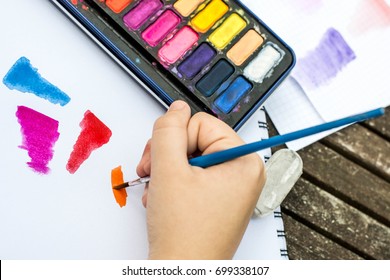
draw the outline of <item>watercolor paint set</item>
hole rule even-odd
[[[295,64],[294,52],[257,17],[239,1],[227,0],[88,0],[81,1],[73,0],[51,0],[158,100],[167,107],[175,100],[184,100],[191,106],[193,113],[203,111],[218,117],[237,131],[288,74]]]

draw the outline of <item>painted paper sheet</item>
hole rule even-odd
[[[16,0],[2,3],[0,11],[0,30],[4,39],[0,45],[0,130],[0,259],[146,259],[148,250],[145,210],[142,204],[143,187],[136,187],[115,198],[112,191],[111,170],[121,165],[122,173],[113,177],[119,182],[136,178],[135,170],[145,145],[151,134],[154,121],[165,112],[164,108],[141,87],[91,40],[48,1],[34,0],[28,1]],[[275,219],[272,215],[252,222],[235,257],[241,259],[280,259],[280,239],[276,234],[276,229],[283,227],[281,218]],[[253,119],[242,133],[248,142],[267,136],[259,132],[258,120]],[[263,121],[265,117],[262,111],[260,117]],[[17,7],[18,17],[14,16]]]
[[[293,1],[285,0],[245,0],[244,2],[255,12],[282,38],[294,49],[297,57],[297,64],[290,77],[274,93],[266,102],[265,106],[278,131],[282,134],[375,108],[390,105],[390,87],[388,81],[387,66],[390,59],[390,0],[358,0],[354,1],[320,0],[297,0]],[[331,132],[304,138],[287,144],[291,149],[298,150],[331,133]]]

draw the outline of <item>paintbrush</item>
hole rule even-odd
[[[193,158],[189,159],[189,163],[190,165],[204,168],[218,164],[243,156],[262,150],[284,144],[291,141],[322,132],[357,122],[364,121],[368,119],[378,117],[383,115],[385,111],[382,107],[374,110],[344,118],[326,123],[300,130],[282,135],[275,136],[268,139],[263,140],[243,145],[229,149]],[[117,190],[149,182],[150,177],[144,177],[112,187]]]

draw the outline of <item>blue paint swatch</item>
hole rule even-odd
[[[59,104],[63,106],[70,102],[71,98],[57,87],[52,84],[45,79],[38,73],[38,69],[35,68],[31,65],[30,60],[25,57],[20,57],[5,76],[3,79],[3,83],[11,90],[17,90],[21,92],[27,92],[32,93],[39,97],[47,100],[54,104]]]
[[[347,43],[339,32],[335,28],[330,28],[326,32],[317,48],[311,52],[305,57],[298,61],[294,76],[304,86],[311,88],[317,88],[328,83],[334,78],[351,62],[357,58],[354,52]]]
[[[235,107],[242,97],[252,89],[252,84],[243,77],[242,76],[238,76],[229,86],[217,99],[215,102],[215,104],[220,110],[226,114],[227,114]]]

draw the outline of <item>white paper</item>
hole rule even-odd
[[[144,146],[150,136],[155,119],[164,113],[163,107],[131,78],[108,56],[67,18],[48,1],[36,0],[5,1],[0,10],[0,30],[2,35],[0,69],[1,79],[21,55],[27,57],[42,76],[68,94],[72,100],[67,106],[54,105],[32,94],[9,90],[4,84],[0,83],[0,255],[1,259],[146,259],[148,250],[144,208],[141,203],[143,188],[135,188],[128,192],[127,206],[120,208],[115,201],[111,190],[110,171],[119,165],[123,167],[125,181],[136,177],[135,168],[142,154]],[[55,145],[54,159],[50,162],[51,174],[39,175],[26,166],[29,159],[26,151],[17,147],[23,142],[15,113],[19,105],[27,106],[59,121],[60,138]],[[86,110],[90,110],[113,131],[109,143],[94,151],[74,175],[69,174],[65,166],[80,131],[79,124]],[[271,216],[251,223],[236,258],[249,259],[280,259],[280,240],[276,235],[276,229],[280,228],[280,221]],[[259,135],[256,117],[240,132],[248,139],[258,139]]]
[[[323,118],[318,113],[312,105],[310,101],[300,87],[293,78],[288,77],[279,87],[267,100],[264,106],[265,106],[267,112],[270,116],[277,129],[280,134],[284,134],[296,131],[305,128],[310,127],[324,123]],[[334,130],[329,131],[317,134],[286,143],[289,148],[295,151],[299,150],[334,132]]]
[[[300,41],[306,44],[303,46],[292,43],[296,48],[298,60],[306,56],[308,52],[316,48],[327,29],[334,28],[339,32],[357,57],[348,64],[332,79],[327,83],[318,87],[310,88],[302,82],[300,83],[313,104],[325,121],[329,121],[366,111],[390,105],[390,88],[387,70],[390,58],[390,6],[383,7],[381,12],[378,1],[374,1],[370,4],[365,0],[360,1],[324,1],[316,11],[310,13],[313,18],[306,16],[309,12],[304,9],[294,15],[294,19],[299,18],[295,23],[305,27],[305,38]],[[388,13],[388,22],[381,26],[376,26],[376,22],[381,13]],[[296,78],[296,72],[300,70],[298,66],[292,74]]]
[[[325,32],[330,28],[334,28],[339,31],[356,54],[356,60],[347,65],[336,77],[323,87],[313,90],[306,88],[300,83],[298,87],[290,85],[295,83],[287,80],[267,101],[265,106],[279,133],[283,134],[328,121],[380,107],[390,106],[390,87],[388,82],[387,65],[390,60],[390,18],[378,14],[378,5],[386,5],[384,1],[373,1],[359,0],[355,1],[289,0],[244,0],[243,2],[249,7],[284,40],[293,48],[296,54],[298,61],[303,58],[318,45]],[[329,132],[287,143],[288,147],[297,150],[306,146],[333,132]],[[295,78],[296,69],[292,71],[291,76]],[[387,8],[382,9],[388,13]]]

